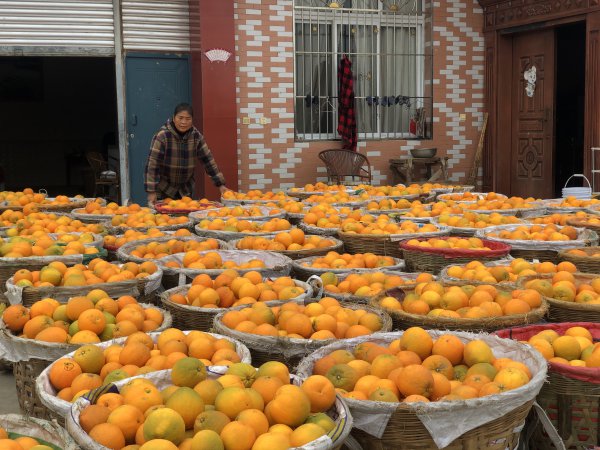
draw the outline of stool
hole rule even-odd
[[[431,182],[436,181],[447,182],[447,165],[448,157],[419,158],[407,157],[408,158],[392,159],[389,160],[391,170],[393,174],[395,184],[401,183],[410,184],[414,182],[414,168],[418,165],[424,165],[426,169],[426,179],[419,181]],[[435,166],[439,166],[435,172],[432,170]]]

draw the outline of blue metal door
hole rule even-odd
[[[172,57],[156,55],[127,55],[126,62],[126,97],[129,173],[131,200],[138,203],[146,204],[146,197],[144,186],[144,171],[152,137],[171,115],[175,106],[182,102],[190,102],[191,95],[189,61],[187,57]]]

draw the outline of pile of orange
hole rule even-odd
[[[362,309],[355,310],[343,307],[336,299],[329,297],[324,297],[319,302],[306,305],[290,302],[277,306],[270,307],[264,303],[258,302],[244,309],[228,311],[221,319],[223,324],[229,328],[240,332],[268,336],[318,340],[325,339],[336,339],[350,338],[374,333],[381,330],[382,324],[380,317],[376,314]]]
[[[95,343],[129,335],[138,331],[151,331],[159,328],[163,321],[163,316],[158,308],[150,308],[144,309],[132,296],[122,296],[115,300],[110,298],[106,292],[98,289],[90,291],[86,296],[72,297],[65,305],[51,298],[46,298],[36,302],[29,309],[20,304],[10,306],[3,312],[2,319],[9,329],[25,338],[48,342],[80,344],[87,343]]]
[[[532,346],[542,354],[545,359],[553,363],[568,364],[572,366],[587,367],[600,367],[600,345],[594,342],[594,338],[588,329],[580,326],[575,326],[567,329],[562,335],[551,329],[544,330],[532,336],[526,343]]]
[[[0,227],[8,227],[12,226],[25,217],[24,213],[22,211],[18,211],[7,209],[0,213]]]
[[[337,350],[316,361],[312,373],[328,378],[342,396],[353,399],[392,402],[421,402],[462,400],[493,395],[521,387],[530,381],[532,375],[526,364],[507,358],[496,358],[492,349],[484,340],[474,340],[464,343],[454,334],[444,334],[434,340],[425,329],[414,327],[404,331],[402,337],[385,346],[369,342],[359,344],[352,350]]]
[[[70,217],[53,213],[34,212],[27,215],[22,219],[18,220],[12,228],[8,229],[6,233],[8,237],[19,236],[23,236],[36,235],[37,232],[52,233],[89,232],[99,234],[105,231],[104,225],[97,223],[85,224],[79,220],[70,218]]]
[[[131,256],[147,259],[158,259],[172,254],[183,253],[190,251],[194,251],[215,250],[219,248],[219,242],[215,239],[210,238],[203,241],[198,241],[194,240],[182,241],[174,238],[164,242],[154,241],[136,246],[130,253]]]
[[[565,226],[560,228],[556,225],[552,224],[547,224],[545,225],[532,225],[528,226],[524,225],[515,227],[513,230],[508,230],[494,231],[486,233],[486,237],[493,237],[511,240],[525,240],[548,241],[561,241],[576,240],[578,237],[577,229],[570,226]]]
[[[146,207],[142,207],[140,204],[134,203],[127,205],[119,205],[115,202],[111,202],[104,206],[95,201],[93,202],[88,202],[86,206],[83,208],[84,212],[88,214],[103,215],[116,215],[135,214],[141,212],[150,213],[150,209]]]
[[[518,209],[526,209],[535,208],[538,206],[533,203],[536,199],[530,197],[525,199],[520,197],[511,197],[507,199],[502,199],[490,200],[482,199],[478,200],[474,203],[464,204],[460,204],[464,209],[479,210],[495,210]]]
[[[327,413],[335,403],[336,391],[329,380],[321,376],[310,376],[299,386],[290,384],[290,375],[285,365],[277,362],[266,362],[258,370],[244,362],[231,365],[226,373],[216,378],[207,378],[206,366],[190,357],[176,362],[170,373],[172,384],[160,389],[150,380],[143,378],[132,380],[121,387],[120,392],[101,395],[95,404],[86,407],[81,413],[79,420],[81,426],[93,440],[106,447],[115,449],[166,450],[196,449],[259,450],[275,450],[302,447],[335,429],[336,423]]]
[[[166,214],[153,214],[148,212],[140,211],[139,212],[126,215],[114,215],[111,220],[111,224],[114,226],[137,228],[150,227],[178,225],[186,224],[189,220],[186,216],[173,217]]]
[[[554,273],[560,271],[577,272],[576,266],[569,262],[563,262],[556,264],[548,261],[540,263],[529,262],[521,258],[515,258],[507,265],[494,265],[486,266],[479,261],[475,260],[461,266],[452,265],[447,268],[447,273],[449,277],[466,280],[475,280],[487,283],[515,282],[520,277],[535,275],[541,273]]]
[[[577,280],[572,272],[566,271],[559,271],[552,274],[552,278],[535,278],[530,280],[525,283],[525,288],[537,291],[543,295],[554,299],[569,302],[583,303],[596,305],[600,305],[600,276],[591,280]]]
[[[10,206],[24,206],[29,203],[42,203],[45,198],[45,194],[40,193],[36,193],[30,188],[26,188],[21,191],[4,191],[0,192],[0,202],[4,203],[5,202]]]
[[[489,284],[474,286],[470,285],[460,286],[444,286],[436,281],[418,284],[414,291],[407,293],[401,302],[393,297],[385,297],[380,302],[381,307],[394,311],[402,310],[412,314],[425,315],[436,317],[462,318],[475,319],[528,313],[542,304],[542,296],[538,291],[529,288],[521,290],[502,291]]]
[[[600,202],[600,200],[596,199],[589,199],[587,200],[583,199],[579,199],[573,196],[568,196],[559,202],[549,203],[548,206],[553,207],[562,207],[566,208],[573,207],[582,208],[589,207],[593,205],[598,205]]]
[[[301,213],[305,210],[305,206],[302,202],[298,201],[288,201],[281,205],[282,209],[288,213],[292,213],[297,214]]]
[[[368,222],[358,221],[353,218],[347,218],[342,221],[341,226],[341,230],[346,233],[366,234],[371,235],[375,234],[379,235],[392,234],[404,234],[427,233],[439,231],[439,229],[436,225],[429,223],[421,224],[408,220],[398,222],[383,214],[374,218],[373,222]]]
[[[407,241],[407,245],[417,246],[421,247],[430,248],[455,249],[482,250],[490,250],[490,248],[485,246],[482,240],[476,237],[451,237],[446,239],[432,238],[425,240],[412,239]]]
[[[202,254],[197,251],[189,251],[184,254],[182,265],[178,262],[174,261],[169,261],[165,263],[165,267],[176,268],[184,268],[201,270],[208,269],[236,269],[259,268],[263,268],[266,266],[263,260],[253,258],[246,262],[238,265],[238,263],[232,260],[224,260],[218,252],[210,251]]]
[[[169,328],[160,333],[155,341],[145,332],[137,331],[129,335],[123,344],[113,344],[103,349],[91,344],[81,346],[71,357],[67,356],[53,363],[48,374],[50,383],[56,390],[58,398],[70,402],[94,388],[130,377],[159,370],[170,369],[181,359],[188,357],[196,358],[208,366],[218,365],[228,366],[241,360],[232,341],[195,330],[186,333],[174,328]]]
[[[45,235],[35,238],[28,239],[24,237],[13,237],[5,239],[0,238],[0,257],[17,258],[36,256],[69,255],[84,254],[95,254],[99,252],[99,248],[84,245],[94,241],[94,236],[90,233],[84,233],[79,235],[74,235],[64,234],[56,237],[52,237]]]
[[[104,247],[112,247],[119,248],[124,244],[131,241],[152,238],[157,238],[166,236],[168,234],[156,228],[150,228],[149,230],[144,232],[131,229],[126,230],[123,235],[118,236],[112,235],[106,235],[104,238]],[[181,228],[174,232],[172,236],[191,236],[192,233],[189,230]]]
[[[288,232],[281,232],[276,234],[273,238],[269,238],[250,236],[246,236],[237,242],[236,248],[244,250],[294,251],[333,247],[335,244],[333,240],[317,235],[312,235],[306,236],[302,230],[297,228],[293,228]]]
[[[288,230],[293,228],[288,220],[281,218],[273,218],[268,221],[255,221],[240,219],[237,217],[232,217],[225,220],[221,218],[211,219],[204,219],[199,222],[198,227],[202,229],[218,231],[237,232],[251,233],[254,232],[273,232],[277,231]]]
[[[438,223],[454,227],[469,228],[484,228],[489,226],[506,225],[518,223],[521,221],[516,217],[504,215],[497,213],[486,214],[469,212],[465,211],[462,215],[455,215],[443,214],[438,217]]]
[[[215,207],[214,203],[205,198],[198,200],[193,200],[191,197],[185,196],[180,199],[175,199],[167,198],[161,201],[161,205],[162,209],[169,210],[202,210]]]
[[[600,252],[596,252],[590,253],[584,251],[580,249],[571,249],[566,251],[566,253],[571,254],[569,255],[584,257],[592,257],[596,258],[600,257]]]
[[[291,193],[296,192],[337,192],[335,191],[344,192],[347,190],[347,187],[343,185],[329,185],[322,182],[318,182],[314,184],[310,184],[310,183],[301,188],[294,187],[289,190]]]
[[[206,217],[216,218],[233,217],[252,217],[281,214],[281,210],[275,208],[269,209],[267,214],[258,206],[244,206],[227,206],[211,209],[206,212]]]
[[[440,195],[439,198],[442,200],[449,200],[461,202],[462,201],[477,201],[481,200],[490,201],[507,198],[503,195],[499,195],[494,192],[489,192],[484,195],[480,194],[482,193],[463,192],[461,193],[449,193]]]
[[[433,276],[428,273],[421,273],[414,279],[406,279],[399,275],[386,274],[385,272],[374,271],[357,274],[350,274],[341,281],[336,274],[329,272],[319,275],[323,282],[325,292],[334,293],[349,294],[366,297],[371,297],[376,295],[385,290],[408,284],[428,282],[433,280]]]
[[[317,204],[319,205],[314,205],[303,215],[302,222],[307,225],[323,228],[339,228],[340,225],[344,217],[348,218],[352,218],[356,220],[374,220],[375,216],[364,214],[359,210],[353,210],[349,207],[343,207],[335,208],[327,204]]]
[[[206,274],[197,275],[193,280],[190,289],[184,294],[171,294],[169,300],[178,304],[209,308],[226,308],[259,302],[295,299],[305,292],[303,288],[296,285],[292,277],[282,277],[272,280],[263,278],[259,272],[253,271],[248,272],[241,276],[234,269],[227,269],[213,280]]]
[[[314,194],[304,200],[309,203],[323,203],[328,204],[343,203],[360,202],[369,198],[368,194],[364,193],[364,192],[358,195],[354,195],[350,193],[343,191],[339,191],[335,192],[328,192],[321,194]]]
[[[96,257],[88,265],[80,264],[68,267],[62,262],[54,261],[38,271],[30,271],[26,269],[20,269],[13,274],[13,282],[18,286],[33,286],[37,287],[50,286],[84,286],[93,284],[118,282],[138,278],[146,278],[158,270],[156,264],[150,261],[139,264],[131,262],[122,265],[112,264]]]
[[[269,191],[264,192],[260,190],[250,190],[245,193],[239,192],[235,192],[230,190],[225,192],[222,196],[223,199],[232,200],[249,200],[270,201],[274,202],[291,200],[291,198],[289,197],[282,191],[275,192]]]
[[[385,199],[377,200],[376,199],[369,201],[366,207],[367,210],[378,210],[401,209],[408,209],[423,206],[420,200],[411,201],[404,199],[402,199],[395,201],[392,199],[383,198]]]
[[[437,202],[427,205],[419,205],[412,207],[409,211],[402,214],[403,217],[413,217],[417,218],[436,217],[445,214],[463,214],[463,207],[449,200],[448,202]]]
[[[304,267],[333,269],[356,268],[379,268],[396,265],[393,257],[376,255],[372,253],[365,253],[351,254],[345,253],[341,254],[334,251],[330,251],[325,256],[316,258],[310,262],[303,262],[301,263]]]
[[[525,220],[530,223],[537,224],[552,224],[564,226],[567,225],[567,220],[572,219],[585,219],[589,217],[594,217],[582,211],[578,211],[578,212],[570,214],[555,213],[538,217],[526,218]]]
[[[391,185],[381,186],[361,185],[357,186],[357,190],[365,190],[367,194],[371,197],[390,196],[394,196],[413,195],[422,193],[422,190],[420,186],[416,184],[413,184],[409,186],[400,185],[390,186]]]
[[[10,430],[0,427],[0,447],[4,450],[52,450],[52,448],[46,445],[45,441],[27,436],[9,437]]]

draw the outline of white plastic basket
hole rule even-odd
[[[585,175],[581,174],[573,174],[566,182],[562,190],[562,197],[565,198],[570,196],[574,197],[578,199],[591,199],[592,191],[591,185],[589,181]],[[587,186],[581,187],[567,187],[568,183],[574,177],[578,177],[583,178],[587,182]]]

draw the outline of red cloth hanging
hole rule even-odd
[[[352,62],[345,54],[338,67],[338,84],[339,88],[338,99],[338,125],[337,130],[342,138],[343,144],[343,148],[356,151],[358,137],[355,110],[355,97],[353,83]]]

